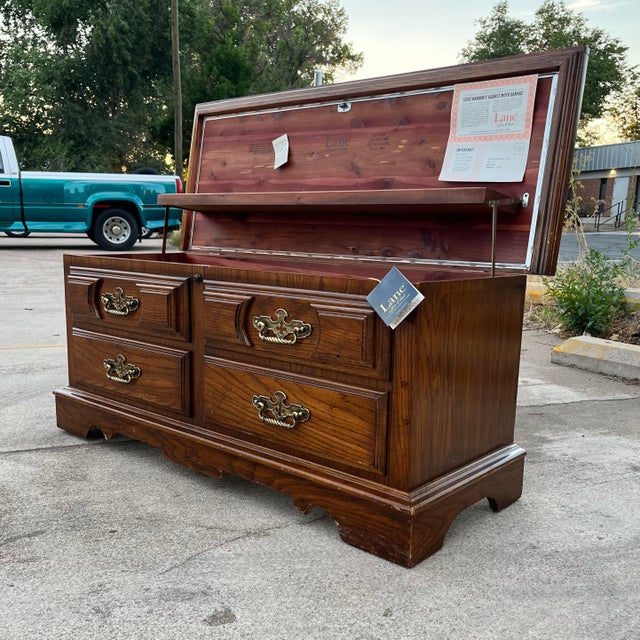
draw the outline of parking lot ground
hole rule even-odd
[[[3,241],[0,247],[1,380],[0,433],[0,637],[4,640],[197,640],[201,639],[470,640],[636,640],[640,633],[640,386],[550,363],[550,349],[560,341],[552,333],[524,331],[515,441],[527,450],[524,491],[519,501],[497,514],[483,501],[462,512],[450,528],[443,549],[412,569],[406,569],[342,543],[330,516],[318,509],[299,514],[287,496],[229,475],[216,481],[164,460],[159,450],[131,440],[82,440],[56,428],[53,391],[67,384],[62,257],[65,251],[95,252],[94,245],[82,238]],[[159,240],[143,242],[141,250],[158,250]]]

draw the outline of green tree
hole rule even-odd
[[[617,132],[621,139],[631,141],[640,140],[640,76],[636,69],[632,69],[629,73],[623,87],[619,90],[613,92],[609,97],[605,115],[606,120]]]
[[[130,170],[140,165],[163,166],[165,156],[173,151],[173,118],[171,70],[170,0],[4,0],[0,13],[0,129],[14,139],[25,168],[60,170]],[[314,68],[322,68],[329,81],[336,69],[358,67],[362,58],[341,40],[346,30],[346,14],[334,0],[180,0],[182,77],[184,86],[185,150],[189,145],[192,112],[197,102],[310,85]]]
[[[493,7],[489,18],[480,18],[475,21],[478,30],[473,41],[463,48],[459,56],[463,62],[471,62],[527,53],[525,43],[527,35],[528,26],[524,21],[513,18],[509,15],[508,2],[500,1]]]
[[[460,57],[462,61],[470,62],[508,55],[515,55],[583,45],[589,46],[590,52],[582,108],[582,118],[586,120],[602,116],[608,95],[622,87],[627,71],[626,54],[627,48],[600,28],[590,28],[582,14],[567,8],[563,1],[545,0],[534,14],[533,22],[529,24],[509,16],[508,1],[502,0],[495,5],[489,17],[476,21],[479,28],[474,39],[461,52]]]
[[[69,0],[62,2],[47,0],[8,0],[1,11],[3,36],[0,40],[0,82],[3,89],[0,105],[0,128],[14,138],[24,164],[27,168],[58,170],[120,170],[141,163],[159,163],[162,156],[161,150],[147,135],[148,122],[160,113],[165,102],[163,87],[170,73],[169,19],[165,0],[141,0],[114,3],[107,0]]]
[[[184,138],[190,140],[192,117],[196,103],[220,99],[311,86],[315,69],[322,69],[326,82],[332,82],[338,69],[355,70],[362,64],[362,55],[354,52],[351,46],[343,41],[347,26],[347,15],[336,0],[193,0],[181,9],[182,70],[183,82]],[[173,109],[169,108],[164,119],[158,122],[157,136],[168,143],[172,134]]]

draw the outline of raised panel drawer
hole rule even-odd
[[[67,298],[73,326],[87,327],[100,332],[109,332],[139,334],[186,341],[190,339],[190,291],[189,278],[157,275],[107,271],[71,267],[67,280]]]
[[[213,358],[205,358],[205,399],[207,428],[228,433],[242,439],[285,451],[304,458],[327,460],[380,475],[385,472],[387,429],[388,393],[335,384],[326,381],[305,379],[259,368],[230,363]]]
[[[124,403],[145,406],[151,409],[164,411],[169,410],[184,415],[190,415],[190,352],[124,340],[113,339],[107,336],[96,336],[80,330],[74,330],[69,345],[69,374],[71,386],[91,391]]]
[[[390,335],[363,296],[329,294],[291,289],[262,289],[245,285],[207,282],[205,287],[204,310],[205,344],[207,353],[216,357],[216,350],[230,350],[242,354],[251,361],[258,357],[269,363],[287,364],[289,369],[314,367],[328,371],[335,371],[387,380],[389,373]]]

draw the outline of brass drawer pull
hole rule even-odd
[[[141,371],[139,367],[134,364],[126,363],[124,355],[118,354],[115,359],[106,359],[102,362],[106,370],[106,375],[108,379],[118,383],[129,384],[134,380],[140,377]]]
[[[285,321],[289,313],[285,310],[280,308],[275,311],[276,320],[269,316],[254,316],[253,321],[253,325],[258,331],[259,338],[264,341],[269,342],[286,345],[290,345],[295,344],[298,339],[302,339],[308,337],[312,331],[312,326],[300,320]]]
[[[293,429],[298,423],[307,421],[310,417],[310,411],[306,408],[298,404],[285,405],[286,395],[283,391],[275,391],[275,401],[268,396],[256,395],[252,398],[253,405],[258,409],[258,416],[261,421],[271,425],[281,427],[287,429]]]
[[[107,293],[103,293],[100,298],[106,313],[116,316],[127,316],[139,307],[139,299],[129,296],[124,296],[124,290],[120,287],[117,286],[113,294]]]

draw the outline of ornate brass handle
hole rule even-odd
[[[312,325],[296,319],[287,322],[288,311],[280,308],[275,311],[276,320],[269,316],[254,316],[253,321],[253,325],[258,331],[259,338],[264,341],[269,342],[286,345],[290,345],[295,344],[298,339],[302,339],[308,337],[312,331]]]
[[[298,423],[307,421],[310,417],[310,411],[301,405],[293,403],[289,405],[285,404],[286,399],[286,394],[281,391],[275,391],[275,401],[268,396],[256,395],[252,398],[253,405],[258,409],[258,417],[262,422],[287,429],[293,429]]]
[[[124,296],[124,290],[120,287],[117,286],[113,294],[107,293],[103,293],[100,298],[106,313],[116,316],[126,316],[139,308],[139,299],[129,296]]]
[[[106,370],[106,375],[108,379],[118,383],[129,384],[134,380],[140,377],[141,373],[141,369],[134,364],[126,363],[125,358],[122,354],[118,354],[115,359],[104,359],[103,364]]]

